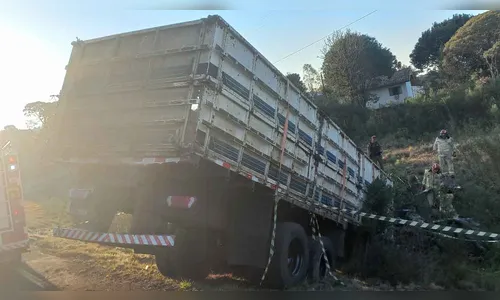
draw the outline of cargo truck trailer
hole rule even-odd
[[[379,177],[390,184],[381,171],[336,124],[319,112],[316,105],[220,16],[210,16],[200,20],[120,34],[74,43],[61,93],[54,134],[49,143],[51,155],[74,172],[76,178],[70,193],[69,212],[75,219],[76,228],[55,229],[54,234],[59,237],[133,248],[135,252],[155,255],[159,271],[167,277],[205,278],[209,272],[229,267],[235,273],[258,282],[269,261],[270,247],[274,250],[265,280],[271,287],[284,288],[301,282],[308,274],[314,277],[323,276],[317,241],[312,241],[311,213],[316,215],[325,250],[331,264],[339,257],[346,257],[356,248],[362,247],[363,233],[360,229],[360,218],[342,211],[359,209],[363,202],[367,186]],[[133,214],[131,229],[129,233],[108,233],[109,226],[118,211]]]

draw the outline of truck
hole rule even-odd
[[[360,209],[365,198],[367,186],[377,179],[393,184],[361,149],[303,93],[243,37],[220,16],[214,15],[199,20],[74,42],[59,99],[58,110],[49,148],[54,160],[67,166],[75,178],[69,193],[68,211],[75,221],[75,227],[53,229],[57,237],[131,248],[137,253],[154,255],[159,272],[166,276],[199,279],[205,278],[211,271],[227,270],[254,282],[280,288],[296,285],[306,278],[323,278],[338,258],[346,259],[353,252],[363,248],[367,238],[358,215],[351,213]],[[126,233],[107,232],[117,211],[132,214],[131,229]],[[316,217],[317,226],[311,226],[311,217]]]
[[[0,265],[2,268],[8,266],[15,266],[22,261],[22,253],[29,251],[29,241],[27,231],[23,201],[23,195],[18,157],[17,153],[13,149],[8,141],[0,150]]]

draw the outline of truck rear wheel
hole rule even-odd
[[[326,237],[322,237],[321,240],[325,249],[325,253],[323,253],[321,245],[319,241],[310,239],[310,264],[308,277],[311,282],[316,282],[325,279],[328,275],[328,271],[325,259],[324,258],[325,254],[326,254],[331,271],[335,268],[335,264],[336,254],[335,249],[331,240]]]
[[[296,285],[303,281],[306,277],[309,266],[309,249],[308,238],[306,233],[302,226],[296,223],[288,222],[278,223],[276,229],[275,246],[275,250],[269,270],[267,284],[275,288],[285,288]]]
[[[155,255],[155,261],[158,269],[161,274],[166,277],[173,278],[180,278],[196,280],[203,280],[208,276],[210,272],[210,268],[208,262],[204,261],[199,263],[190,263],[188,259],[180,257],[178,256],[183,254],[175,251],[163,251]]]

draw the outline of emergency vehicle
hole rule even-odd
[[[3,267],[6,264],[21,262],[22,253],[27,251],[29,247],[25,215],[23,204],[23,195],[18,156],[12,147],[10,141],[2,147],[0,154],[0,225],[0,263]]]

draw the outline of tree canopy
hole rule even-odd
[[[321,81],[320,74],[312,65],[308,64],[304,64],[303,66],[304,82],[307,88],[308,92],[313,93],[317,92],[319,88],[321,85]]]
[[[23,110],[24,115],[28,118],[27,123],[28,127],[33,128],[46,127],[47,125],[55,114],[57,105],[58,102],[48,102],[36,101],[38,102],[33,102],[26,104]]]
[[[433,23],[432,27],[423,32],[421,36],[418,40],[410,56],[411,62],[415,67],[422,70],[428,67],[438,66],[441,56],[441,51],[444,46],[456,32],[460,28],[473,16],[466,14],[455,14],[450,18],[438,23],[437,22]]]
[[[389,49],[384,47],[374,38],[367,35],[349,31],[338,32],[329,38],[323,50],[324,59],[322,69],[324,76],[324,82],[326,87],[335,91],[341,101],[345,103],[354,104],[365,107],[367,101],[366,92],[369,87],[371,80],[379,76],[386,76],[390,77],[394,72],[401,65]]]
[[[305,93],[307,92],[307,90],[306,86],[302,80],[299,74],[295,73],[289,73],[285,76],[290,80],[291,83],[297,87],[300,91],[300,92]]]
[[[500,12],[496,11],[488,11],[472,18],[458,30],[446,44],[443,50],[443,58],[442,65],[443,69],[448,76],[457,82],[462,82],[470,79],[471,75],[495,77],[495,69],[498,74],[499,52],[497,44],[500,40]]]

